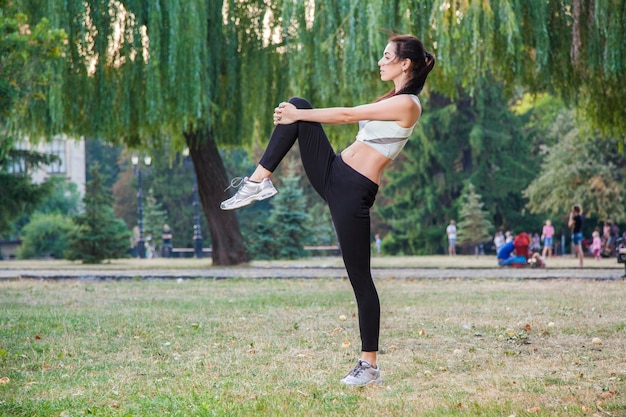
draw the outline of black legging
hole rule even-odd
[[[328,204],[339,242],[345,266],[356,297],[362,345],[362,351],[372,352],[378,350],[380,319],[380,305],[378,295],[371,274],[370,215],[369,211],[374,202],[378,189],[378,185],[349,166],[342,160],[341,155],[335,153],[320,123],[300,121],[289,125],[277,125],[273,132],[267,147],[260,161],[260,165],[273,172],[298,139],[303,166],[310,183],[317,192]],[[288,101],[300,109],[312,109],[311,103],[302,98],[294,97]]]

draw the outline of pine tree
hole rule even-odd
[[[461,198],[461,204],[459,212],[459,216],[460,220],[457,227],[457,240],[460,245],[473,245],[476,249],[476,253],[478,253],[478,245],[491,239],[490,231],[494,228],[489,218],[490,214],[483,209],[484,205],[481,200],[481,195],[476,193],[474,185],[470,183]]]
[[[77,226],[73,236],[69,239],[68,248],[65,254],[68,260],[80,260],[84,263],[100,263],[104,260],[125,257],[128,253],[130,233],[122,220],[115,217],[113,210],[113,198],[111,194],[105,191],[97,164],[90,169],[91,181],[87,182],[85,195],[83,201],[85,208],[84,213],[73,218],[74,222]]]
[[[150,188],[147,194],[143,212],[144,220],[144,233],[145,239],[151,238],[151,244],[155,249],[161,246],[161,239],[163,227],[168,221],[167,212],[162,208],[162,204],[157,201],[152,188]]]
[[[309,217],[306,211],[306,200],[299,185],[300,177],[291,173],[282,179],[282,185],[279,194],[271,201],[272,207],[271,213],[267,223],[273,235],[272,245],[277,257],[281,259],[295,259],[305,256],[304,245],[307,236],[310,232],[306,227],[309,221]]]

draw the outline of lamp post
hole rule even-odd
[[[137,243],[137,253],[139,258],[145,258],[146,252],[145,243],[143,237],[144,232],[143,217],[143,209],[142,174],[142,170],[139,164],[140,161],[138,155],[132,155],[131,160],[133,167],[134,172],[138,178],[138,191],[137,195],[138,201],[138,218],[139,236],[139,240]],[[145,156],[143,161],[146,167],[151,165],[151,156]]]
[[[203,240],[200,225],[199,206],[198,187],[196,175],[194,170],[193,178],[194,182],[193,192],[194,196],[193,207],[194,205],[194,246],[195,254],[196,258],[203,258]]]
[[[194,218],[193,234],[194,246],[194,254],[196,258],[203,258],[203,240],[201,230],[199,211],[199,205],[198,186],[196,172],[190,157],[189,156],[189,148],[186,148],[183,152],[185,166],[191,166],[193,177],[193,196]]]

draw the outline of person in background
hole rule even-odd
[[[583,258],[584,256],[582,248],[582,243],[583,235],[582,231],[583,221],[582,210],[579,204],[575,204],[572,209],[570,213],[568,222],[568,226],[572,231],[572,247],[575,254],[579,261],[579,267],[582,268],[583,266]]]
[[[446,229],[447,239],[448,237],[448,253],[451,257],[456,255],[456,236],[457,230],[455,220],[451,220],[449,224]]]
[[[591,246],[591,251],[596,260],[600,260],[600,256],[602,247],[602,241],[600,237],[600,234],[598,230],[595,230],[592,235],[593,238]]]
[[[381,255],[381,246],[382,240],[379,234],[376,234],[375,237],[375,247],[377,255]]]
[[[134,226],[132,232],[132,234],[130,238],[130,254],[132,258],[138,257],[138,244],[140,240],[140,233],[139,228],[138,226]]]
[[[499,251],[506,242],[502,230],[498,230],[495,235],[493,241],[495,248],[497,254]]]
[[[172,246],[172,238],[173,236],[170,228],[168,224],[164,224],[162,231],[162,238],[161,257],[167,258],[171,256]]]
[[[533,233],[529,247],[529,249],[531,253],[536,252],[540,252],[542,248],[541,249],[540,237],[538,233]]]
[[[554,228],[552,225],[551,220],[547,219],[542,229],[542,233],[541,238],[543,245],[542,257],[545,258],[552,256],[553,244]]]

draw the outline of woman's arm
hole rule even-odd
[[[418,101],[411,96],[403,94],[379,102],[352,107],[340,107],[313,109],[298,109],[290,103],[281,103],[275,110],[274,116],[275,124],[289,124],[299,121],[306,121],[317,122],[325,124],[342,124],[355,123],[361,120],[390,120],[398,122],[399,126],[410,127],[415,123],[421,114],[421,107]]]

